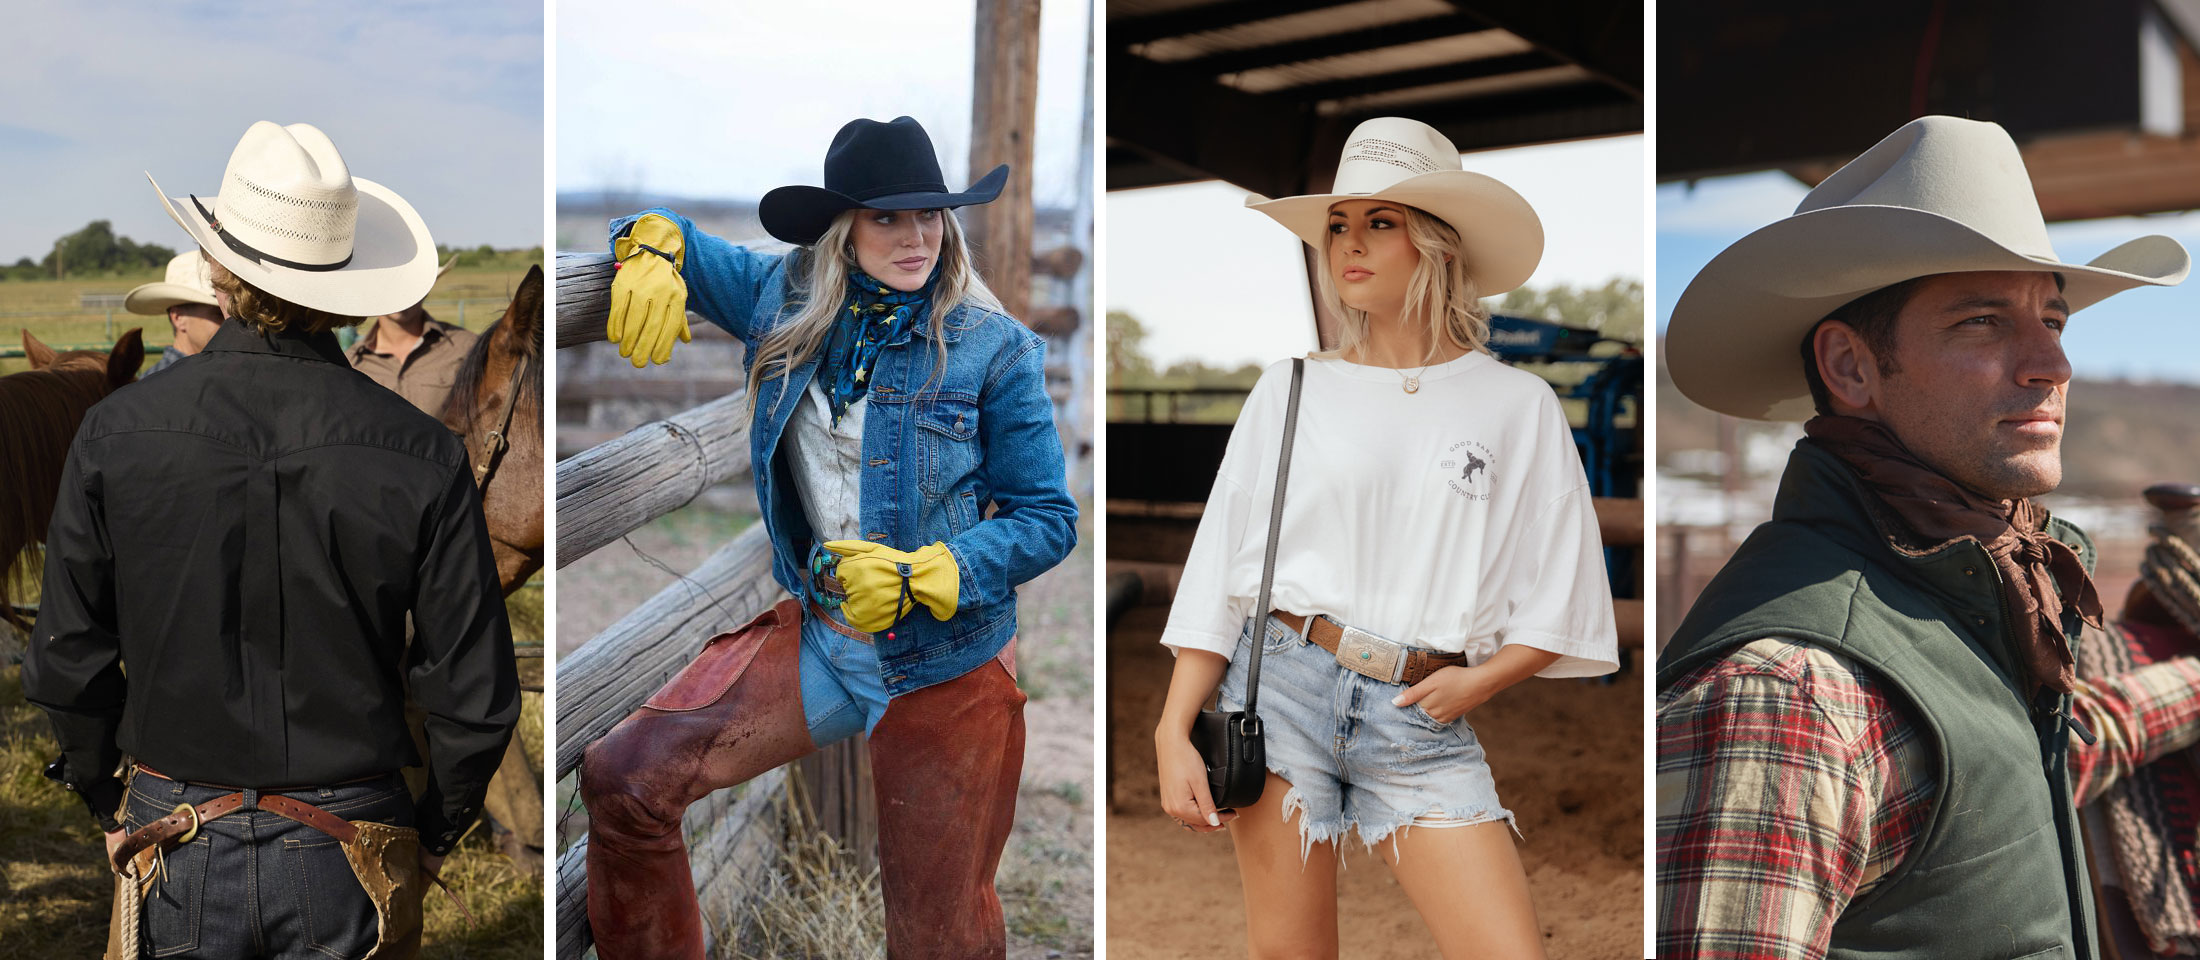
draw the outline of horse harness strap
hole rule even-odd
[[[507,386],[507,395],[496,427],[485,435],[482,442],[482,456],[475,469],[477,488],[485,488],[500,457],[510,446],[507,435],[516,407],[525,374],[536,362],[536,357],[529,357],[514,367]]]

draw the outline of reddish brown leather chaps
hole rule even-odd
[[[613,960],[705,957],[702,924],[680,827],[687,806],[714,790],[738,784],[812,751],[799,687],[800,604],[789,598],[735,632],[714,637],[686,670],[586,751],[579,787],[591,817],[587,859],[589,920],[599,956]],[[1024,747],[1023,696],[1012,678],[1011,652],[956,679],[894,698],[868,739],[880,825],[879,849],[889,958],[997,958],[1005,956],[1005,921],[992,881],[1013,822]]]

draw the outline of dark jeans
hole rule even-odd
[[[193,840],[165,853],[166,869],[143,903],[143,940],[149,957],[358,959],[374,949],[379,934],[375,908],[350,867],[337,840],[309,826],[266,811],[250,809],[257,799],[248,793],[247,808],[203,824]],[[327,788],[280,792],[347,820],[413,825],[413,802],[400,777],[395,775]],[[125,828],[132,830],[170,813],[180,803],[200,804],[237,791],[169,780],[140,771],[132,780],[126,810]]]

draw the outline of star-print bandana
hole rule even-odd
[[[916,292],[897,291],[859,271],[851,271],[848,298],[826,342],[818,377],[828,388],[831,420],[836,426],[850,405],[866,396],[871,371],[883,346],[900,338],[925,316],[934,284],[930,281]]]

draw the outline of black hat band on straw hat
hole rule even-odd
[[[350,264],[354,254],[349,252],[341,260],[326,264],[311,264],[288,260],[265,253],[245,243],[223,228],[220,223],[194,194],[187,194],[208,225],[231,250],[255,263],[272,265],[306,271],[322,272],[338,270]]]

